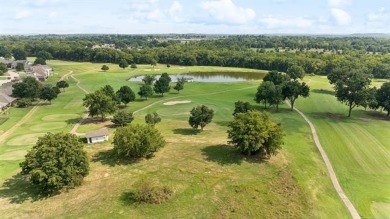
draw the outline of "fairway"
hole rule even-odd
[[[285,144],[279,154],[268,161],[261,161],[254,158],[247,159],[227,144],[227,125],[232,119],[234,104],[237,100],[248,101],[262,111],[264,109],[252,100],[260,81],[251,81],[235,83],[186,83],[184,90],[179,93],[173,90],[161,97],[157,95],[147,100],[136,100],[123,110],[136,113],[134,123],[144,123],[145,114],[156,112],[161,116],[162,122],[156,126],[166,139],[167,145],[152,158],[125,165],[116,163],[110,152],[111,142],[84,146],[91,159],[91,171],[81,186],[56,196],[32,202],[28,201],[36,198],[35,190],[18,176],[19,169],[18,164],[27,149],[33,145],[37,137],[44,134],[40,131],[69,132],[83,115],[82,99],[86,94],[76,86],[76,81],[69,77],[70,87],[49,105],[41,105],[33,116],[8,137],[0,146],[0,167],[3,171],[0,175],[0,212],[9,217],[53,218],[62,216],[96,218],[126,218],[129,214],[134,218],[158,218],[162,217],[199,218],[349,218],[350,216],[333,187],[322,159],[313,141],[310,129],[298,113],[288,111],[288,105],[283,104],[277,114],[273,108],[269,110],[276,122],[281,122],[285,130]],[[385,215],[389,194],[385,185],[389,174],[389,134],[380,127],[390,127],[388,121],[378,120],[361,110],[355,110],[352,119],[345,119],[343,105],[335,101],[333,96],[322,90],[331,90],[325,78],[316,76],[306,78],[313,91],[308,99],[298,99],[297,107],[309,117],[315,125],[321,141],[330,159],[343,188],[361,215],[368,217]],[[73,70],[73,77],[80,81],[79,86],[88,91],[93,91],[109,83],[115,90],[124,85],[129,85],[136,93],[141,83],[126,81],[133,75],[155,72],[150,66],[140,66],[135,70],[123,70],[112,64],[107,72],[100,71],[101,64],[50,61],[50,65],[54,66],[57,74],[48,80],[53,83],[63,75]],[[127,203],[124,196],[139,179],[150,178],[173,188],[174,192],[172,199],[162,205],[145,205],[135,206]],[[189,110],[202,103],[215,111],[213,122],[205,127],[205,131],[200,133],[191,129],[188,123]],[[158,73],[180,74],[190,71],[259,71],[237,68],[207,67],[187,67],[173,66],[169,68],[161,65],[156,67]],[[114,129],[106,122],[93,121],[81,124],[77,132],[82,133],[108,126],[112,137]],[[9,120],[0,127],[10,127]],[[367,177],[371,177],[373,181],[362,181]],[[367,145],[377,150],[366,149]],[[10,109],[16,113],[20,109]]]

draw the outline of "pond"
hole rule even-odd
[[[182,77],[186,78],[189,82],[239,82],[253,80],[258,80],[262,79],[265,75],[264,73],[252,72],[192,72],[194,73],[189,73],[177,75],[168,75],[172,78],[172,82],[176,82],[178,78],[182,78]],[[138,82],[142,82],[143,77],[145,76],[136,76],[131,78],[130,77],[129,81]],[[157,80],[159,77],[159,75],[156,75]]]

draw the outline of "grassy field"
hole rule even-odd
[[[322,160],[313,142],[309,128],[305,122],[297,113],[288,111],[288,106],[281,106],[281,113],[273,113],[274,120],[282,123],[286,131],[285,145],[277,156],[266,162],[254,159],[245,159],[227,144],[226,133],[228,122],[232,120],[231,115],[235,101],[242,100],[253,103],[253,96],[260,81],[254,81],[238,83],[188,83],[180,94],[172,92],[164,97],[153,97],[146,101],[139,101],[129,104],[128,111],[138,111],[134,123],[143,123],[144,115],[149,112],[158,112],[162,117],[162,123],[157,125],[168,143],[154,158],[126,165],[115,162],[110,153],[112,146],[108,143],[84,146],[91,158],[91,172],[80,187],[47,199],[40,199],[36,191],[17,174],[19,170],[18,165],[27,149],[33,145],[37,137],[48,131],[54,132],[61,131],[68,132],[84,111],[81,100],[84,96],[83,92],[75,86],[75,81],[69,76],[70,87],[49,105],[42,105],[26,123],[21,126],[4,141],[0,143],[0,214],[7,218],[21,217],[38,218],[78,217],[97,218],[140,218],[292,218],[346,218],[350,217],[333,188]],[[126,81],[131,75],[167,72],[173,74],[194,71],[257,71],[245,69],[213,67],[189,67],[173,66],[169,69],[162,65],[154,68],[142,66],[135,70],[123,70],[114,65],[109,65],[110,69],[107,73],[99,71],[102,64],[51,61],[55,74],[48,82],[53,84],[63,75],[72,71],[82,87],[91,92],[109,83],[116,89],[126,84],[138,91],[138,83]],[[133,205],[127,202],[126,195],[131,189],[133,184],[144,177],[158,180],[161,184],[171,186],[175,192],[171,200],[161,205]],[[187,123],[188,113],[192,107],[199,104],[204,104],[213,108],[216,114],[212,123],[206,127],[203,133],[194,132]],[[0,126],[0,130],[7,130],[26,113],[28,109],[10,109],[10,115],[15,115]],[[89,123],[81,125],[77,131],[81,133],[107,125],[107,123]],[[168,106],[162,103],[179,100],[187,100],[191,103]],[[384,200],[379,202],[372,208],[379,212],[383,211]],[[308,100],[298,102],[299,106],[303,104],[315,97],[314,93]],[[312,84],[320,77],[310,77]],[[351,191],[346,188],[348,194],[352,196]],[[359,212],[364,210],[358,205]],[[340,169],[335,166],[340,175]]]
[[[308,116],[316,127],[320,140],[332,163],[341,184],[348,196],[354,204],[362,217],[369,218],[374,216],[378,218],[390,218],[390,212],[390,119],[385,117],[384,113],[366,111],[361,108],[354,109],[351,118],[347,117],[347,107],[337,101],[333,94],[333,90],[325,77],[308,77],[305,78],[311,87],[312,91],[309,98],[297,101],[297,107]],[[373,85],[379,87],[383,81],[374,81]]]

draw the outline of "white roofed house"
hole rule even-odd
[[[108,141],[109,132],[107,128],[101,128],[103,129],[88,132],[85,134],[86,140],[87,138],[87,143],[92,144],[90,143],[95,143],[99,142]]]

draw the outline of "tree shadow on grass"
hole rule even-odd
[[[13,178],[8,179],[5,181],[0,189],[0,198],[3,198],[8,199],[11,204],[20,204],[28,200],[31,200],[32,202],[41,200],[48,197],[47,195],[43,195],[40,191],[38,187],[33,185],[25,179],[27,178],[21,174],[17,174],[12,177]]]
[[[202,149],[202,153],[205,157],[206,155],[206,160],[218,163],[220,165],[230,165],[235,164],[240,165],[242,162],[242,157],[240,153],[235,149],[234,148],[227,145],[211,145],[213,146],[209,146]]]
[[[322,94],[335,95],[335,91],[331,90],[317,89],[313,89],[309,92],[320,94]]]
[[[122,204],[127,206],[130,205],[134,205],[136,202],[135,193],[131,191],[129,192],[123,192],[120,197],[120,202],[121,200]]]
[[[173,133],[175,134],[186,135],[196,135],[200,133],[201,131],[199,129],[189,128],[179,128],[177,129],[173,129]]]
[[[135,163],[139,161],[141,159],[135,159],[137,158],[131,159],[121,159],[117,157],[112,149],[104,151],[100,151],[92,157],[91,161],[94,162],[99,162],[103,164],[103,165],[107,165],[111,167],[113,167],[119,165],[126,165]]]
[[[75,124],[82,120],[82,118],[72,118],[67,120],[66,119],[66,123],[70,125]]]

